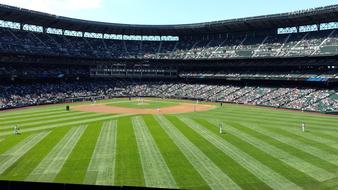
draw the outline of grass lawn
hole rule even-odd
[[[225,106],[208,111],[169,115],[135,115],[127,116],[100,114],[73,111],[65,113],[63,104],[31,108],[0,113],[0,180],[45,181],[84,184],[131,186],[196,189],[255,189],[259,190],[268,189],[338,189],[338,117],[265,108],[230,104],[222,104]],[[177,105],[181,102],[177,100],[144,99],[144,105],[139,105],[140,101],[124,99],[115,99],[100,102],[115,106],[144,109],[149,108],[158,108]],[[14,137],[12,125],[19,124],[22,134]],[[306,132],[301,132],[300,127],[302,122],[306,122]],[[219,134],[220,123],[225,133]]]

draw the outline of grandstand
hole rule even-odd
[[[109,100],[115,98],[124,98],[143,97],[161,99],[176,99],[208,102],[213,105],[225,104],[229,106],[227,111],[238,110],[233,104],[242,104],[263,107],[330,114],[338,114],[338,5],[317,8],[303,11],[203,23],[175,25],[132,25],[89,21],[58,16],[0,4],[0,114],[11,109],[42,105],[73,103],[97,100]],[[261,185],[254,181],[256,189],[283,189],[270,184],[272,180],[263,178]],[[83,123],[97,122],[90,117],[68,118],[72,122],[85,128]],[[192,121],[179,117],[170,119],[171,122],[183,123],[200,126]],[[173,128],[168,120],[161,116],[154,116],[154,122],[162,123]],[[130,123],[135,127],[145,125],[139,117],[133,117]],[[10,134],[8,126],[0,124],[0,137]],[[185,142],[180,142],[180,136],[169,136],[182,144],[176,145],[182,149],[187,145],[196,147]],[[224,120],[231,117],[238,119],[241,115],[237,113],[217,116]],[[331,135],[326,131],[321,133],[322,137],[315,138],[316,143]],[[107,126],[116,126],[115,122],[104,122],[108,134],[113,133]],[[31,118],[24,118],[22,125],[30,126]],[[36,181],[37,177],[27,175],[25,179]],[[208,126],[214,125],[219,126],[218,121],[209,121]],[[54,122],[39,127],[53,128]],[[0,165],[0,179],[6,168]],[[164,108],[155,104],[158,114]],[[195,133],[208,134],[199,128]],[[308,175],[317,175],[313,172],[302,171]],[[243,189],[250,186],[250,182],[245,182]],[[311,133],[302,140],[312,139]],[[4,151],[0,151],[0,163],[4,163],[1,156]],[[323,181],[333,178],[324,175]],[[0,122],[11,123],[0,117]],[[239,126],[250,125],[246,123],[238,123]],[[269,148],[269,151],[276,153],[276,149]],[[98,115],[110,119],[110,115]],[[244,135],[242,139],[253,141]],[[82,183],[92,184],[90,179]],[[270,147],[261,142],[259,146]],[[236,131],[225,126],[225,130]],[[214,137],[213,142],[217,144],[218,139]],[[162,187],[178,188],[174,185]],[[293,126],[292,131],[284,133],[295,133]],[[145,185],[132,182],[132,185]],[[337,164],[332,158],[329,162]],[[267,115],[270,111],[261,111]],[[215,189],[225,186],[219,185]],[[170,133],[179,133],[174,130]],[[337,154],[336,149],[331,151]],[[189,185],[182,188],[191,188]],[[50,118],[54,116],[45,114]],[[74,132],[81,134],[80,130]],[[160,186],[156,184],[150,187]],[[103,119],[98,122],[107,121]]]
[[[0,68],[1,78],[12,83],[4,83],[1,88],[6,90],[1,95],[0,108],[9,108],[40,104],[63,102],[79,95],[77,91],[81,91],[81,97],[102,96],[106,98],[118,96],[153,96],[195,99],[270,106],[321,112],[334,112],[338,110],[335,103],[337,72],[338,39],[337,6],[322,7],[297,14],[290,13],[208,23],[171,26],[154,26],[113,24],[71,19],[3,5],[0,8],[0,34],[1,38],[0,51],[2,55]],[[164,81],[155,86],[161,88],[161,93],[146,89],[155,87],[146,81],[155,77]],[[64,81],[59,85],[45,83],[46,79]],[[45,97],[39,101],[31,100],[33,97]],[[217,87],[212,84],[216,82],[223,85]],[[23,80],[26,91],[21,90]],[[85,83],[78,88],[76,83]],[[75,80],[76,82],[65,82],[65,80]],[[66,94],[67,90],[76,94]],[[107,80],[108,85],[100,84]],[[33,84],[36,80],[43,83]],[[145,91],[140,91],[141,86]]]

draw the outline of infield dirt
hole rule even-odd
[[[114,106],[110,106],[101,104],[95,105],[89,105],[75,106],[71,108],[75,110],[90,112],[105,113],[123,114],[121,113],[132,114],[168,114],[185,113],[199,111],[204,111],[209,110],[214,108],[215,106],[211,105],[201,104],[197,104],[181,103],[181,104],[173,106],[166,107],[154,109],[147,109],[127,108]]]

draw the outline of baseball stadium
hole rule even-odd
[[[0,189],[8,190],[21,189],[158,189],[266,190],[338,189],[338,5],[333,5],[291,12],[226,20],[190,24],[160,25],[121,24],[78,19],[5,5],[0,6]]]

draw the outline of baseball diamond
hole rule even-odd
[[[122,185],[169,188],[212,189],[305,189],[311,186],[320,189],[331,187],[337,183],[338,155],[338,117],[332,116],[255,107],[250,107],[243,105],[227,104],[223,105],[199,101],[199,106],[206,106],[211,109],[173,113],[140,113],[140,108],[128,108],[136,104],[133,100],[123,99],[97,101],[96,106],[89,102],[70,104],[70,111],[64,113],[65,104],[35,107],[4,112],[0,117],[5,123],[0,125],[1,132],[7,134],[2,136],[0,155],[0,179],[29,181],[75,183],[118,186]],[[149,104],[168,103],[168,108],[173,107],[170,103],[174,101],[175,105],[188,104],[197,105],[195,101],[165,100],[161,99],[145,98]],[[100,109],[119,102],[124,102],[126,108],[130,109],[128,115],[119,112],[121,107],[109,107],[112,109],[116,108],[116,112],[108,113],[96,113]],[[21,135],[12,135],[9,120],[19,124],[21,128]],[[303,120],[307,120],[310,127],[305,134],[300,130],[298,124]],[[219,123],[223,124],[224,133],[218,133]],[[93,110],[80,110],[85,106],[93,108]],[[90,119],[88,113],[97,114]],[[14,121],[13,117],[21,115]],[[44,119],[49,112],[48,119]]]
[[[244,190],[338,190],[338,5],[333,5],[286,13],[189,24],[164,25],[122,24],[77,19],[0,4],[0,189],[12,190],[27,189],[71,190],[76,189],[181,189]],[[19,1],[46,6],[52,1]],[[59,4],[68,4],[70,9],[74,5],[65,1],[54,1],[56,10]],[[73,1],[83,4],[79,9],[85,9],[89,1]],[[93,5],[102,1],[90,1]]]

